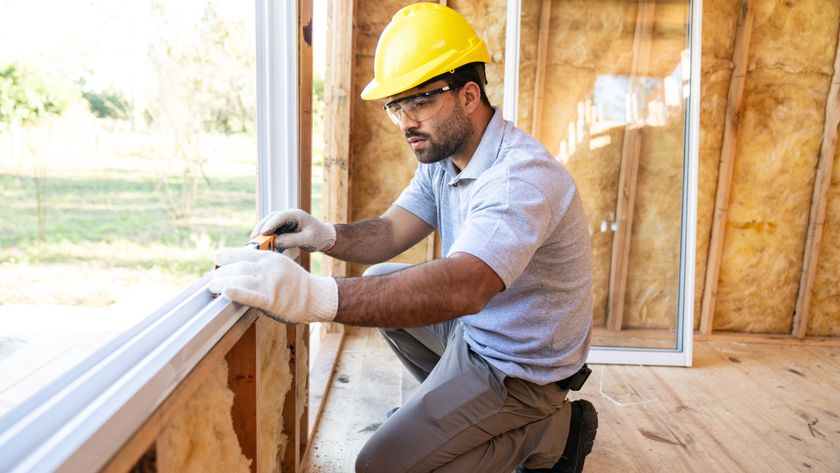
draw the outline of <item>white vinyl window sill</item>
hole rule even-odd
[[[205,276],[137,325],[117,337],[0,419],[0,472],[43,471],[96,471],[102,468],[136,430],[155,410],[246,311],[247,307],[232,303],[223,297],[213,298],[206,287],[209,277]]]

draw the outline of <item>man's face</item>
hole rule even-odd
[[[448,90],[442,93],[436,92],[446,86],[445,81],[439,81],[418,89],[414,89],[393,98],[389,105],[402,108],[398,124],[408,143],[421,163],[428,164],[438,162],[458,152],[473,133],[473,126],[457,98],[458,90]],[[419,93],[435,91],[434,95],[416,97]],[[430,115],[422,107],[430,107],[437,112]],[[401,102],[400,98],[415,97]]]

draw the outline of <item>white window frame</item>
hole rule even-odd
[[[683,174],[682,222],[680,244],[679,282],[675,349],[593,346],[587,360],[594,364],[629,364],[679,366],[691,366],[694,317],[694,301],[696,250],[696,227],[699,145],[700,75],[702,12],[702,0],[690,0],[690,13],[689,36],[690,58],[689,98],[686,114],[688,136],[685,142],[684,156],[688,157]],[[503,114],[506,119],[516,123],[518,107],[521,9],[521,0],[508,0],[507,7]]]
[[[210,276],[206,275],[138,324],[120,335],[8,413],[0,421],[0,472],[99,471],[186,377],[195,366],[244,314],[248,307],[232,303],[223,297],[213,298],[206,287]],[[257,115],[259,178],[259,217],[273,210],[298,206],[298,139],[297,2],[255,0],[257,68]]]

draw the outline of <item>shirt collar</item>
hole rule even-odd
[[[477,179],[484,171],[488,169],[497,158],[501,145],[506,123],[499,109],[494,108],[494,114],[485,129],[479,144],[469,162],[466,168],[459,173],[453,162],[448,158],[438,163],[451,178],[448,184],[453,185],[457,184],[460,180],[471,179]]]

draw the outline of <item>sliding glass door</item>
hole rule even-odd
[[[591,361],[690,365],[690,345],[693,314],[693,294],[699,78],[699,2],[669,0],[509,1],[504,114],[542,142],[575,178],[589,220],[594,268],[593,283],[593,347]]]

